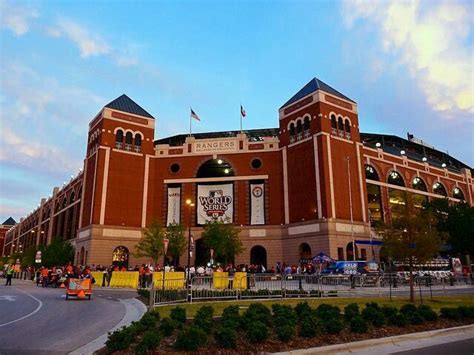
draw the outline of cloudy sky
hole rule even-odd
[[[194,126],[196,131],[239,129],[239,103],[243,103],[248,114],[243,128],[275,127],[278,123],[278,108],[313,77],[317,77],[358,102],[361,131],[395,134],[404,137],[408,131],[473,167],[474,75],[473,38],[474,6],[472,1],[269,1],[257,0],[225,1],[12,1],[0,0],[0,223],[10,215],[17,219],[37,206],[40,200],[82,168],[86,144],[87,124],[103,106],[124,92],[156,117],[156,138],[187,132],[190,105],[200,116],[202,121]]]

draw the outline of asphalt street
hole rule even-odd
[[[65,300],[64,289],[41,288],[27,281],[13,280],[13,287],[5,287],[3,281],[0,285],[0,355],[13,354],[17,355],[26,354],[66,354],[92,341],[114,327],[125,316],[125,307],[119,300],[135,297],[136,292],[123,290],[95,290],[91,300]]]
[[[431,346],[407,351],[392,353],[398,355],[443,355],[447,354],[466,355],[470,355],[474,354],[474,339],[467,339],[464,340]]]

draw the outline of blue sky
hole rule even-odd
[[[86,144],[87,124],[103,106],[124,92],[156,117],[156,138],[187,132],[190,106],[201,116],[201,122],[194,125],[195,132],[239,129],[239,103],[243,103],[248,115],[243,128],[274,127],[278,124],[278,108],[313,77],[317,77],[358,102],[361,131],[380,132],[405,136],[407,131],[472,166],[474,162],[473,135],[474,92],[473,49],[473,4],[468,1],[270,1],[0,1],[0,222],[11,215],[17,219],[37,206],[41,197],[51,194],[53,186],[60,186],[82,167]]]

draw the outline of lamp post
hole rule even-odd
[[[164,290],[165,282],[165,264],[166,256],[168,248],[169,243],[169,239],[165,238],[164,237],[163,242],[164,258],[163,263],[163,267],[162,284],[162,290]]]
[[[188,245],[187,266],[187,279],[186,277],[187,283],[187,287],[189,290],[190,286],[191,277],[190,272],[190,265],[191,245],[191,237],[192,239],[191,233],[192,213],[192,209],[195,205],[192,201],[191,199],[186,199],[186,204],[189,208],[189,213],[188,234]]]

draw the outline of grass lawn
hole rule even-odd
[[[387,298],[371,298],[337,298],[293,299],[255,300],[225,301],[220,301],[188,303],[160,306],[158,306],[154,309],[159,312],[161,317],[168,317],[171,309],[177,306],[186,308],[187,317],[194,317],[197,309],[204,305],[212,305],[214,309],[214,315],[217,316],[221,315],[224,308],[231,305],[239,305],[243,309],[252,303],[262,303],[269,307],[275,303],[295,306],[298,303],[306,301],[310,306],[314,308],[323,303],[340,306],[341,310],[347,305],[351,303],[356,303],[362,306],[369,302],[375,302],[381,305],[391,305],[399,308],[405,304],[410,303],[406,297],[393,298],[392,302]],[[474,306],[474,297],[471,295],[461,295],[457,296],[436,296],[433,301],[424,298],[423,303],[431,306],[433,310],[438,311],[443,307]],[[416,304],[420,304],[418,299]]]

